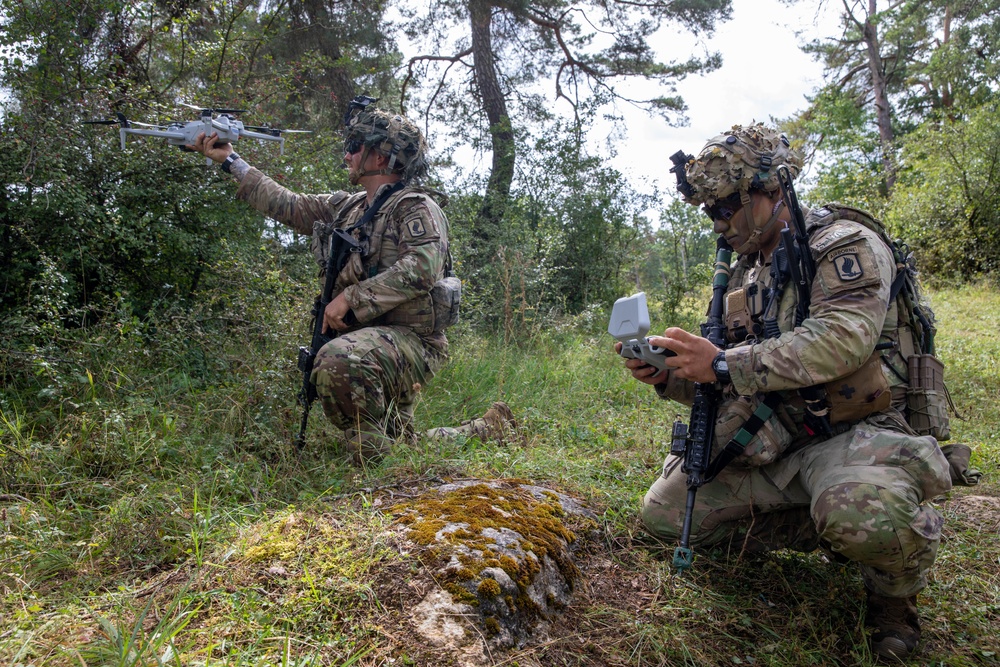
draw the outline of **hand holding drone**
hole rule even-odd
[[[161,125],[144,123],[128,120],[123,113],[117,113],[117,120],[84,121],[84,124],[119,125],[121,149],[125,148],[126,134],[166,138],[168,145],[178,146],[182,150],[193,151],[200,135],[207,137],[215,136],[214,144],[216,148],[236,142],[241,136],[279,143],[279,154],[283,154],[284,133],[309,133],[304,130],[286,130],[264,126],[245,126],[234,114],[244,113],[241,109],[205,109],[184,104],[200,111],[200,119],[190,121],[175,121]],[[212,165],[212,158],[206,156],[206,164]]]

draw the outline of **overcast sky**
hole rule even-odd
[[[673,176],[666,171],[670,166],[668,158],[679,149],[695,154],[710,137],[734,125],[787,117],[807,107],[805,96],[818,88],[822,80],[822,67],[799,48],[811,39],[837,35],[837,14],[825,5],[819,13],[820,2],[803,0],[790,9],[776,0],[733,0],[733,19],[720,25],[711,38],[699,43],[691,36],[665,30],[661,31],[653,45],[664,60],[682,60],[691,52],[699,53],[707,49],[720,51],[724,60],[721,68],[704,76],[690,77],[678,84],[677,89],[688,106],[688,126],[671,127],[661,120],[637,111],[628,113],[628,136],[617,144],[617,155],[611,158],[612,165],[637,184],[643,176],[656,180],[662,188],[673,188]],[[602,138],[595,133],[594,140],[599,145]]]
[[[655,35],[652,44],[663,62],[685,61],[693,54],[720,51],[723,59],[722,68],[703,76],[692,76],[678,83],[677,90],[687,105],[687,126],[674,127],[637,109],[624,105],[618,107],[626,117],[627,136],[614,141],[613,150],[608,150],[606,138],[613,128],[599,122],[589,136],[592,153],[608,156],[610,164],[624,175],[640,192],[650,192],[650,183],[656,184],[661,192],[674,190],[674,176],[668,172],[670,156],[679,149],[695,154],[709,138],[737,124],[788,117],[806,107],[806,96],[820,86],[822,71],[821,65],[800,50],[800,46],[815,38],[838,35],[836,5],[831,12],[829,0],[803,0],[788,8],[777,0],[733,0],[732,19],[720,25],[710,38],[696,38],[670,25]],[[456,151],[455,159],[468,170],[481,172],[490,168],[490,154],[474,156],[471,147]],[[635,99],[646,99],[662,94],[671,94],[645,82],[637,82],[621,89],[626,96]],[[647,216],[658,220],[658,211],[649,211]],[[554,102],[557,109],[566,102]],[[670,201],[664,194],[664,205]]]

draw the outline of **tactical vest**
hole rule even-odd
[[[349,286],[378,275],[381,264],[393,265],[395,258],[383,258],[382,246],[387,229],[397,209],[403,202],[410,201],[434,200],[427,192],[406,188],[389,197],[375,216],[372,222],[355,232],[361,244],[361,252],[352,255],[348,263],[336,278],[335,293],[339,293]],[[453,312],[443,312],[439,288],[435,293],[423,294],[388,311],[365,325],[399,325],[411,328],[419,335],[426,335],[441,331],[457,319],[458,297],[454,295],[448,303],[453,303]],[[311,247],[321,267],[325,267],[333,229],[346,227],[357,219],[367,196],[365,192],[359,192],[349,197],[341,207],[332,223],[315,222]],[[451,270],[450,252],[449,250],[444,273],[436,277],[435,286],[448,278]],[[458,280],[453,277],[449,285],[453,285]],[[441,232],[447,234],[447,228]]]

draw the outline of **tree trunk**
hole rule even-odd
[[[868,12],[863,27],[863,33],[868,59],[868,67],[871,78],[876,117],[882,151],[882,161],[885,172],[886,194],[890,196],[895,182],[895,170],[893,149],[894,138],[885,75],[883,69],[883,61],[880,54],[880,45],[876,27],[872,21],[876,11],[876,0],[868,0]]]
[[[491,35],[492,4],[488,0],[470,0],[471,29],[475,82],[488,121],[493,155],[491,169],[484,200],[479,212],[477,223],[470,246],[474,255],[487,251],[502,222],[508,200],[514,172],[515,154],[514,137],[505,99],[500,87],[492,50]]]

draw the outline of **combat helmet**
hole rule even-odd
[[[736,193],[747,193],[753,191],[773,192],[779,189],[777,167],[786,165],[793,179],[797,176],[802,166],[802,159],[791,147],[787,137],[782,133],[761,123],[746,126],[734,125],[732,129],[710,139],[696,158],[688,161],[685,170],[687,181],[691,186],[689,194],[685,193],[685,201],[696,205],[703,204],[709,206]]]
[[[777,130],[759,123],[745,126],[734,125],[732,129],[710,139],[696,157],[688,156],[683,168],[684,179],[679,178],[678,187],[687,203],[704,206],[708,213],[719,203],[729,201],[733,211],[741,205],[749,210],[751,203],[750,194],[754,192],[772,193],[780,189],[778,167],[785,166],[794,180],[802,168],[802,159],[791,147],[787,137]],[[768,221],[758,227],[749,244],[735,250],[740,254],[758,249],[756,242],[778,219],[780,202]]]
[[[419,128],[403,115],[371,107],[377,99],[366,96],[358,96],[351,101],[344,119],[344,130],[345,148],[352,153],[363,147],[366,151],[374,150],[390,158],[387,168],[378,172],[382,174],[399,173],[405,182],[417,182],[427,175],[428,167],[426,142]]]

